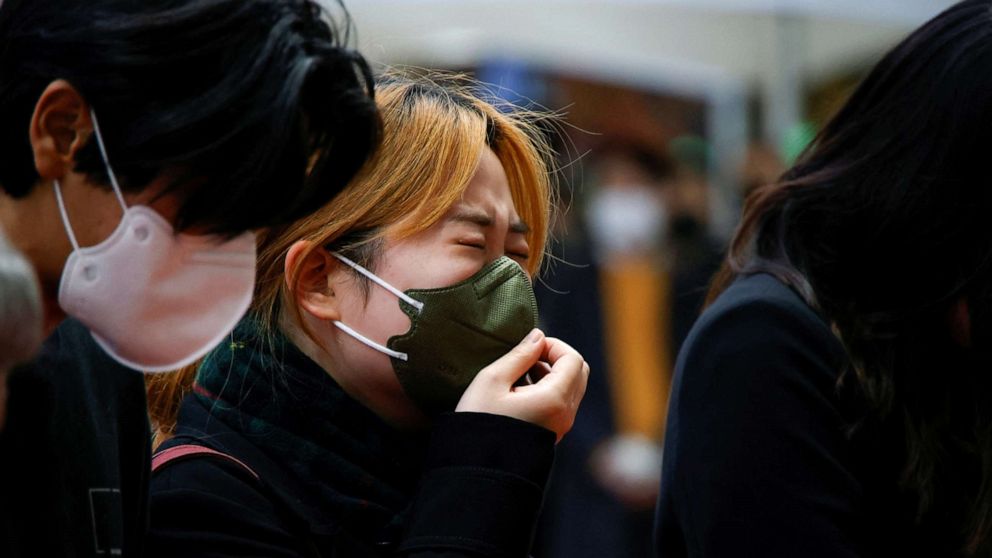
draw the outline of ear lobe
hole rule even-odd
[[[317,318],[326,321],[338,320],[340,316],[337,299],[331,285],[331,274],[337,263],[327,251],[319,247],[313,247],[311,242],[302,240],[294,243],[288,251],[285,261],[285,277],[292,300],[302,309]]]
[[[60,179],[75,168],[76,155],[90,136],[93,130],[88,105],[80,93],[65,80],[55,80],[49,84],[39,98],[29,125],[29,137],[34,157],[35,167],[42,179],[47,180]]]

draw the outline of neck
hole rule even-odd
[[[397,401],[398,398],[407,399],[401,388],[397,390],[374,382],[364,371],[352,371],[339,363],[332,352],[317,343],[284,308],[280,318],[280,327],[290,341],[312,360],[324,369],[346,393],[377,415],[384,421],[398,430],[416,430],[428,426],[428,419],[408,401]],[[333,325],[321,322],[307,325],[314,332],[322,325],[330,328],[332,335],[338,331]]]
[[[14,199],[0,190],[0,224],[7,239],[32,264],[39,282],[44,309],[45,331],[46,337],[66,316],[58,304],[58,290],[63,266],[71,250],[67,236],[58,217],[58,210],[51,192],[42,185],[37,185],[26,197]]]

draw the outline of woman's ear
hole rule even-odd
[[[970,310],[967,298],[961,298],[951,306],[948,318],[951,337],[956,344],[962,347],[971,347],[971,321]]]
[[[288,289],[294,301],[299,307],[320,320],[331,321],[340,319],[339,302],[332,287],[332,272],[337,268],[337,262],[329,252],[321,247],[314,247],[310,241],[301,240],[294,243],[288,251],[285,260],[285,276]]]
[[[29,138],[37,171],[43,180],[61,179],[75,168],[75,159],[78,152],[92,134],[93,129],[89,111],[89,106],[78,91],[66,81],[60,79],[50,83],[38,99],[29,126]]]

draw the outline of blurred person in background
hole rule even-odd
[[[542,520],[542,557],[641,557],[650,551],[651,511],[658,493],[657,469],[660,465],[660,444],[671,358],[671,279],[667,249],[672,215],[674,162],[639,143],[617,141],[592,152],[587,183],[596,185],[583,199],[581,215],[575,208],[563,236],[561,256],[538,289],[543,326],[571,344],[605,372],[592,378],[571,435],[561,444]]]
[[[538,317],[530,278],[540,270],[552,207],[548,148],[529,114],[503,111],[479,99],[460,81],[389,76],[376,87],[385,141],[373,159],[341,195],[306,219],[268,231],[260,243],[259,280],[252,311],[229,338],[199,365],[169,377],[167,383],[192,384],[177,388],[155,383],[149,388],[157,423],[173,436],[159,448],[153,467],[150,554],[154,556],[453,556],[524,557],[528,553],[556,443],[571,427],[590,369],[574,349],[534,328]],[[187,391],[175,418],[156,411],[172,412],[168,398]]]
[[[6,416],[7,386],[7,376],[12,368],[31,359],[41,344],[42,336],[42,306],[36,276],[30,263],[6,241],[4,235],[0,231],[0,431],[2,431]]]
[[[597,448],[590,457],[592,470],[596,480],[637,516],[650,509],[657,494],[657,476],[647,472],[660,465],[660,444],[671,361],[670,327],[671,309],[671,274],[665,251],[671,215],[671,162],[642,147],[612,145],[597,154],[594,171],[597,187],[585,204],[585,216],[594,260],[596,264],[603,317],[603,337],[616,433]]]
[[[992,237],[988,229],[992,206],[987,153],[992,136],[992,1],[968,0],[952,6],[897,45],[878,64],[795,164],[778,182],[752,193],[708,307],[689,335],[677,363],[668,423],[656,530],[659,557],[744,557],[992,556]]]
[[[703,308],[710,282],[718,270],[723,259],[724,245],[711,234],[709,224],[711,188],[707,180],[709,153],[709,145],[703,138],[693,135],[676,137],[669,144],[669,150],[675,162],[675,174],[668,199],[671,214],[666,252],[671,278],[671,329],[672,356],[676,355]]]
[[[202,355],[230,330],[247,307],[254,283],[255,229],[296,219],[328,201],[358,170],[378,141],[378,119],[370,94],[371,76],[362,58],[344,46],[347,24],[336,30],[317,3],[301,0],[148,0],[134,3],[111,0],[4,0],[0,8],[0,221],[9,241],[29,260],[38,278],[48,338],[36,359],[10,374],[7,425],[0,440],[0,556],[139,556],[145,531],[150,437],[141,371],[171,369]]]

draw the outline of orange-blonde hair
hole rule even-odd
[[[296,261],[302,263],[311,251],[333,247],[371,268],[372,248],[387,236],[400,239],[422,232],[436,223],[461,196],[474,174],[486,146],[496,154],[506,172],[512,199],[519,216],[529,227],[526,237],[532,256],[524,266],[533,277],[540,269],[546,247],[555,191],[553,187],[552,151],[538,123],[548,115],[515,109],[505,110],[481,99],[473,82],[461,76],[439,75],[412,77],[390,74],[378,81],[376,99],[383,123],[383,139],[378,151],[339,196],[309,216],[290,224],[263,232],[259,237],[256,287],[251,312],[263,331],[274,332],[278,327],[284,304],[292,300],[300,268],[285,270],[285,258],[290,247],[300,239],[310,244]],[[180,399],[190,390],[197,367],[192,365],[174,374],[148,376],[149,406],[158,442],[172,433]],[[299,308],[294,303],[287,309],[302,327]]]

